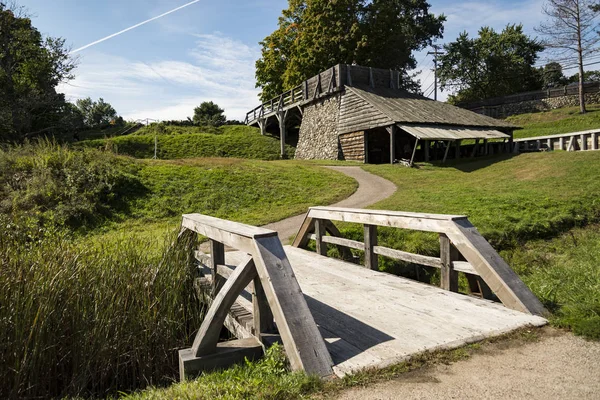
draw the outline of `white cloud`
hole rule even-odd
[[[99,53],[90,53],[83,58],[74,81],[61,85],[60,89],[72,100],[89,96],[95,98],[102,97],[113,105],[125,119],[136,119],[149,118],[162,120],[167,119],[184,119],[193,114],[193,108],[203,101],[213,101],[220,105],[229,119],[243,119],[246,112],[255,106],[258,101],[254,77],[254,63],[259,55],[259,47],[251,47],[218,33],[213,34],[195,35],[196,43],[186,56],[189,61],[175,60],[165,60],[154,62],[145,62]]]

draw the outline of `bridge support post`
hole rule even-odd
[[[285,111],[281,111],[276,114],[276,116],[279,122],[280,134],[280,154],[281,158],[285,158],[286,157],[285,146],[286,134],[286,130],[285,121],[287,117],[287,110]]]
[[[266,133],[267,120],[263,118],[259,119],[258,118],[258,123],[261,133],[261,135],[265,135]]]
[[[447,290],[454,292],[458,292],[458,274],[453,267],[452,262],[458,260],[458,251],[452,244],[448,236],[444,234],[440,234],[439,238],[440,242],[440,256],[442,264],[441,273],[441,288]]]

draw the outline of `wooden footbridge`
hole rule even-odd
[[[181,380],[203,371],[226,367],[245,358],[253,359],[262,356],[264,348],[275,342],[282,342],[293,370],[302,370],[322,377],[341,376],[368,368],[379,368],[400,362],[420,352],[456,347],[526,326],[538,326],[546,324],[544,307],[507,264],[464,216],[441,215],[327,207],[310,208],[292,245],[284,247],[274,231],[196,214],[183,215],[181,237],[201,235],[209,239],[211,255],[195,250],[195,256],[202,262],[203,277],[198,280],[198,288],[210,306],[191,348],[179,351]],[[440,257],[431,257],[380,246],[377,239],[377,226],[437,233],[440,241]],[[441,269],[441,285],[437,287],[378,271],[379,256],[394,258],[407,263]],[[364,228],[364,242],[343,238],[333,221],[361,224]],[[464,274],[470,287],[470,295],[458,293],[458,274]],[[328,246],[337,246],[342,259],[327,258]],[[350,249],[364,252],[364,266],[356,265],[357,259]],[[237,339],[222,341],[224,325]],[[311,240],[315,242],[316,252],[304,249]]]
[[[596,150],[600,149],[600,129],[591,130],[561,134],[515,139],[513,152],[517,153],[522,152],[554,151],[552,150],[577,151]]]

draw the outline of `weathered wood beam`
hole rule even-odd
[[[374,247],[377,246],[377,225],[364,225],[364,238],[365,252],[364,256],[365,262],[365,267],[366,267],[372,270],[379,270],[378,263],[378,255],[374,251]]]
[[[253,312],[254,334],[260,341],[261,337],[260,334],[273,332],[275,328],[273,316],[266,295],[259,277],[254,277],[254,289],[252,297],[253,301]]]
[[[443,234],[439,234],[440,248],[440,257],[442,266],[441,269],[441,274],[440,285],[442,289],[448,290],[454,292],[458,292],[458,274],[454,269],[453,261],[458,260],[458,252],[451,242],[447,235]]]
[[[223,243],[210,239],[211,267],[214,279],[213,280],[213,296],[217,294],[221,289],[225,281],[219,275],[219,265],[225,264],[225,256],[224,247]]]
[[[323,219],[316,219],[315,222],[315,233],[316,247],[316,251],[318,254],[326,256],[327,254],[327,247],[326,243],[324,243],[323,239],[326,235],[325,227]]]
[[[234,271],[218,293],[216,295],[208,311],[194,340],[192,347],[192,354],[197,357],[215,352],[216,348],[224,321],[231,307],[244,288],[253,280],[256,275],[256,271],[254,263],[251,257],[247,257]],[[217,277],[217,275],[213,275],[213,279]]]
[[[416,138],[415,143],[415,144],[410,161],[409,165],[412,167],[414,163],[414,159],[415,157],[418,144],[419,140],[420,139]]]
[[[445,163],[446,162],[450,147],[451,147],[451,141],[447,141],[446,147],[444,155],[442,162],[443,163]]]
[[[306,302],[283,247],[277,237],[262,237],[255,240],[255,252],[253,253],[257,272],[262,284],[288,357],[292,370],[297,371],[304,370],[307,374],[324,377],[333,375],[333,362]]]
[[[396,124],[386,127],[387,132],[389,133],[390,141],[390,164],[393,164],[395,159],[396,159],[395,142],[396,130]]]

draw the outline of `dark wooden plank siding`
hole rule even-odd
[[[343,158],[344,160],[365,162],[365,135],[364,131],[359,131],[340,135],[339,138],[342,151]]]

